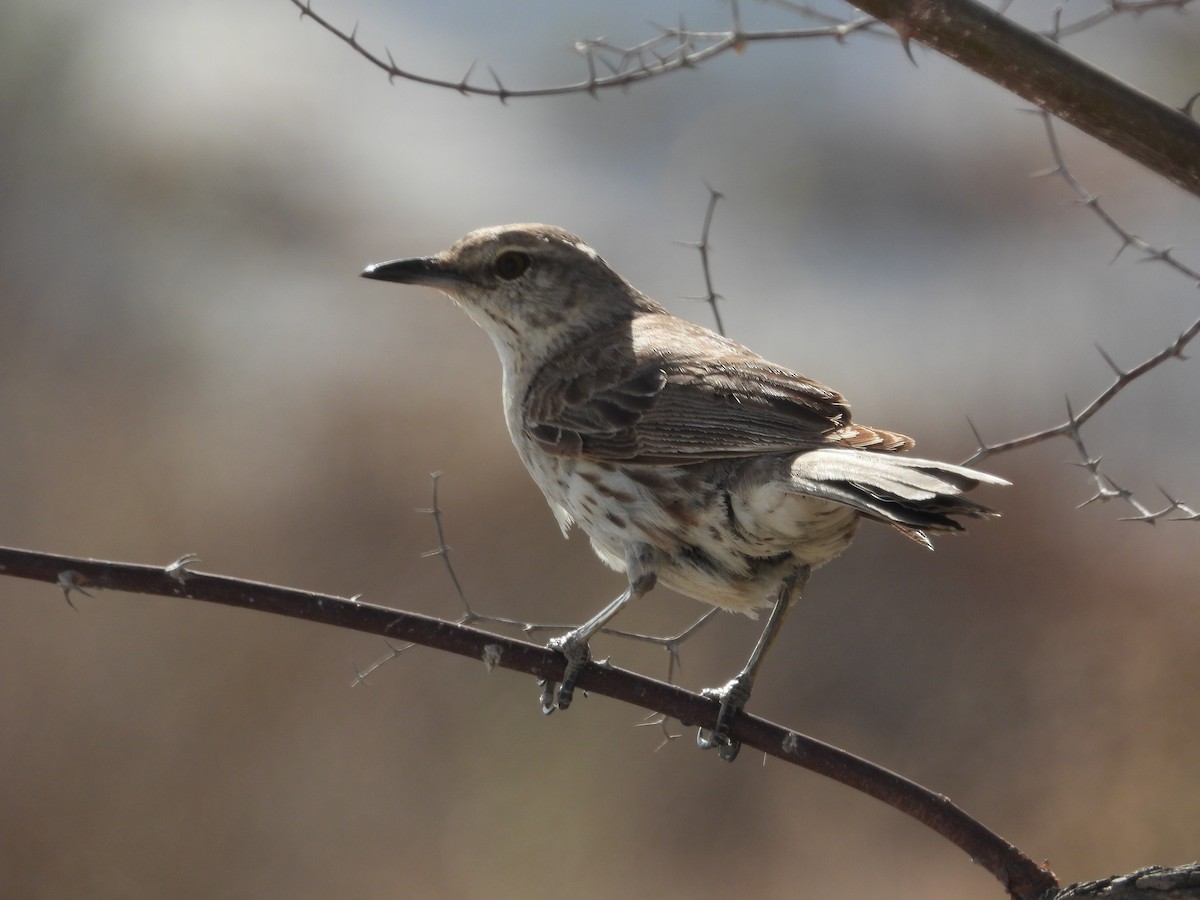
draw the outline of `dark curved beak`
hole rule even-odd
[[[435,257],[421,257],[395,260],[368,265],[361,273],[361,277],[390,282],[441,287],[461,281],[455,273],[449,270]]]

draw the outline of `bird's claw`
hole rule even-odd
[[[548,715],[554,712],[556,708],[555,695],[557,684],[553,679],[548,678],[538,679],[537,684],[542,688],[541,701],[541,709],[544,715]]]
[[[564,710],[570,706],[576,682],[580,673],[591,661],[591,654],[587,642],[581,639],[573,632],[569,632],[563,636],[551,639],[548,643],[548,647],[563,654],[566,660],[561,686],[550,678],[538,680],[542,687],[541,706],[544,714],[549,714],[556,709]]]
[[[743,673],[733,679],[721,688],[708,688],[700,692],[707,699],[717,700],[721,703],[715,726],[712,730],[700,728],[697,734],[697,744],[702,750],[716,749],[720,758],[726,762],[731,762],[737,757],[741,744],[729,735],[733,719],[749,699],[750,690]]]

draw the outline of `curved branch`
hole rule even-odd
[[[460,80],[452,81],[423,75],[401,68],[386,47],[382,56],[364,47],[357,37],[357,27],[348,33],[314,11],[311,0],[288,0],[300,10],[301,18],[308,18],[341,40],[392,80],[399,79],[452,90],[464,95],[489,96],[505,102],[510,98],[524,98],[583,93],[595,94],[604,89],[621,88],[674,71],[691,68],[730,51],[741,52],[751,43],[827,38],[840,41],[852,33],[879,25],[870,15],[814,28],[761,31],[743,31],[737,25],[729,31],[703,32],[680,28],[661,28],[658,35],[630,48],[620,48],[600,40],[580,40],[575,46],[588,62],[588,77],[582,81],[559,85],[525,89],[506,88],[494,70],[490,70],[494,86],[470,84],[474,63]],[[597,73],[597,64],[610,71],[605,76]],[[617,62],[611,62],[605,54],[617,57]]]
[[[115,563],[0,547],[0,574],[57,584],[70,601],[70,592],[96,588],[220,603],[418,643],[538,677],[561,680],[565,663],[561,655],[547,648],[422,615],[380,607],[350,599],[191,571],[186,565],[196,558],[188,556],[167,567]],[[770,722],[742,713],[733,720],[732,737],[767,754],[831,778],[874,797],[920,821],[955,844],[994,875],[1016,899],[1031,900],[1058,886],[1054,875],[942,797],[898,775],[848,753]],[[579,688],[660,712],[687,725],[713,727],[719,703],[682,689],[611,666],[592,664],[579,676]]]
[[[1097,348],[1114,372],[1113,381],[1105,390],[1092,399],[1082,411],[1076,414],[1068,408],[1068,420],[1055,426],[1020,437],[992,444],[979,440],[979,448],[966,460],[966,464],[977,462],[997,454],[1023,448],[1060,435],[1074,436],[1082,426],[1131,383],[1171,359],[1185,359],[1184,350],[1188,343],[1200,333],[1200,319],[1197,319],[1168,346],[1131,369],[1121,369],[1101,347]]]
[[[993,443],[986,442],[973,422],[968,421],[977,441],[977,450],[964,462],[971,464],[993,455],[1023,448],[1060,436],[1070,437],[1079,455],[1078,465],[1089,473],[1095,493],[1079,507],[1120,498],[1136,513],[1122,519],[1153,524],[1169,517],[1169,521],[1200,521],[1200,513],[1159,486],[1167,505],[1153,509],[1135,497],[1132,491],[1122,487],[1100,468],[1101,456],[1088,452],[1082,436],[1082,426],[1132,383],[1172,359],[1186,360],[1185,349],[1200,331],[1200,319],[1197,319],[1162,350],[1131,369],[1124,369],[1098,344],[1097,349],[1114,374],[1114,380],[1077,414],[1068,397],[1066,421],[1023,436]],[[1200,272],[1176,258],[1171,249],[1155,247],[1125,227],[1102,204],[1100,198],[1086,189],[1069,167],[1058,140],[1052,116],[1042,109],[1041,113],[1054,165],[1034,176],[1059,176],[1068,185],[1082,207],[1091,211],[1120,241],[1114,260],[1130,247],[1141,253],[1141,261],[1164,265],[1189,279],[1195,287],[1200,287]]]
[[[1071,27],[1057,23],[1047,36],[1039,35],[974,0],[854,0],[854,5],[870,15],[804,29],[752,31],[742,30],[735,2],[733,27],[726,31],[704,32],[680,28],[662,28],[660,34],[630,48],[619,48],[601,41],[579,41],[575,47],[587,60],[588,78],[571,84],[519,90],[507,88],[492,70],[493,86],[471,84],[471,69],[457,82],[420,75],[401,68],[386,48],[383,57],[362,46],[355,30],[345,32],[314,11],[310,0],[288,0],[308,17],[393,79],[397,78],[457,91],[462,94],[491,96],[505,102],[510,98],[589,93],[632,84],[681,69],[695,67],[729,51],[740,52],[752,43],[820,38],[844,39],[857,31],[871,32],[881,21],[896,31],[906,47],[914,40],[945,55],[1087,133],[1200,197],[1200,125],[1183,110],[1175,109],[1143,93],[1062,49],[1054,40],[1124,12],[1141,13],[1153,8],[1181,7],[1190,0],[1145,0],[1139,3],[1115,0],[1111,10]],[[609,71],[598,75],[598,66]]]

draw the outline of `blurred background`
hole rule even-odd
[[[710,323],[696,252],[709,182],[725,194],[712,231],[713,270],[730,336],[847,394],[860,421],[917,435],[922,454],[959,461],[975,449],[966,416],[992,441],[1054,425],[1108,386],[1111,376],[1094,343],[1129,367],[1165,346],[1198,315],[1195,286],[1163,266],[1139,264],[1057,180],[1028,177],[1051,163],[1042,123],[1019,99],[917,46],[914,67],[895,42],[867,36],[762,46],[620,92],[501,103],[389,80],[286,3],[21,0],[7,5],[0,30],[0,544],[159,565],[196,551],[202,570],[330,592],[452,618],[459,610],[426,514],[435,469],[456,571],[480,611],[541,621],[580,622],[623,587],[578,535],[566,542],[508,443],[499,402],[499,368],[487,338],[441,296],[358,279],[365,263],[435,251],[479,225],[545,220],[577,231],[631,281],[681,314]],[[746,751],[733,767],[641,723],[642,712],[595,696],[543,718],[533,680],[420,648],[352,684],[388,648],[376,638],[199,603],[106,593],[67,604],[50,585],[0,579],[0,885],[8,897],[721,896],[997,898],[991,876],[914,821],[830,782]],[[1068,881],[1200,857],[1200,615],[1196,524],[1122,522],[1120,504],[1075,507],[1093,493],[1067,441],[990,459],[1016,486],[987,495],[1005,514],[930,554],[876,527],[818,575],[768,663],[751,710],[871,759],[945,794]],[[412,70],[456,80],[476,58],[517,88],[577,80],[585,70],[570,45],[591,36],[628,44],[654,33],[647,20],[723,30],[729,8],[712,2],[398,4],[323,0],[315,9]],[[1129,388],[1084,431],[1111,476],[1155,506],[1158,486],[1200,504],[1200,363],[1171,362]],[[1106,22],[1066,46],[1177,107],[1200,87],[1200,18],[1169,12]],[[1065,126],[1059,131],[1072,169],[1126,227],[1197,265],[1197,201]],[[692,689],[726,681],[752,645],[759,623],[722,615],[684,648],[681,682]],[[701,606],[659,590],[621,626],[669,634],[695,619]],[[664,677],[665,652],[609,638],[596,647],[620,665]],[[746,3],[746,27],[796,26],[782,10]],[[1047,28],[1051,4],[1017,3],[1017,18]]]

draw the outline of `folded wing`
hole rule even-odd
[[[849,405],[836,390],[772,364],[751,351],[708,330],[665,314],[646,314],[594,334],[541,368],[524,396],[523,409],[526,433],[547,453],[643,465],[678,465],[715,459],[836,446],[878,450],[905,450],[912,446],[911,438],[851,423]]]

